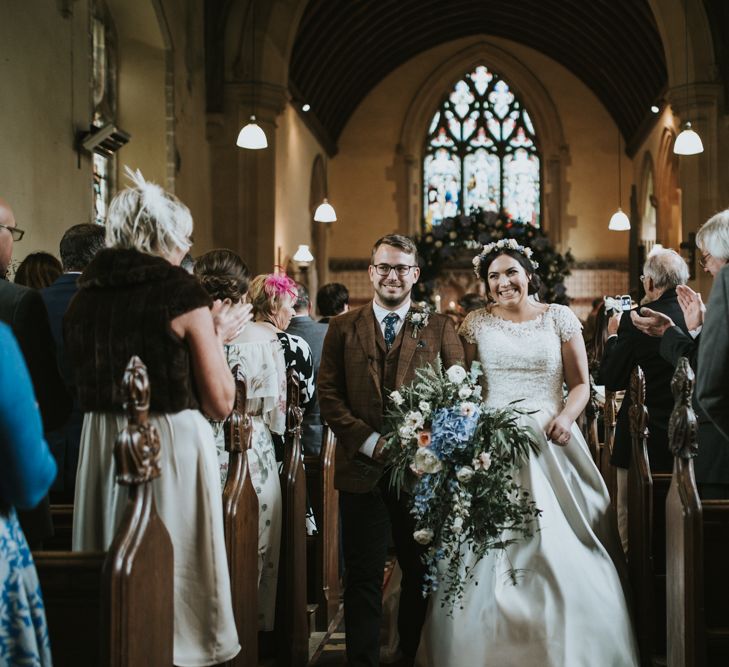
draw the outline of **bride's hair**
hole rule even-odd
[[[520,251],[510,248],[496,248],[490,253],[480,256],[480,261],[478,269],[478,275],[485,283],[487,295],[489,293],[488,280],[488,270],[493,261],[498,257],[502,255],[506,255],[515,259],[525,271],[528,279],[528,295],[538,294],[541,287],[541,282],[540,278],[536,272],[530,259]]]

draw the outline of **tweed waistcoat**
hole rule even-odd
[[[136,355],[147,365],[151,390],[151,411],[173,413],[200,406],[195,391],[188,346],[171,329],[170,322],[176,317],[192,310],[210,305],[210,298],[194,277],[163,259],[131,249],[106,249],[99,252],[79,279],[79,291],[71,303],[64,319],[64,334],[66,349],[75,375],[81,411],[123,411],[121,388],[124,371],[131,356]]]

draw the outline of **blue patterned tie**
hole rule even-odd
[[[385,342],[388,350],[390,349],[395,339],[396,335],[395,327],[400,317],[395,313],[390,313],[385,317],[383,321],[385,325],[384,334]]]

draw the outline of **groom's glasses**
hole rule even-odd
[[[381,264],[373,265],[378,275],[383,276],[388,276],[393,269],[399,277],[407,276],[412,268],[417,268],[417,265],[400,265],[392,266],[388,264]]]

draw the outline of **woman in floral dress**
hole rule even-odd
[[[34,507],[46,494],[56,475],[56,464],[43,438],[42,426],[29,374],[17,343],[9,327],[0,323],[0,426],[0,665],[29,665],[41,667],[51,666],[51,656],[43,602],[38,579],[31,554],[17,519],[14,506],[26,509]]]

